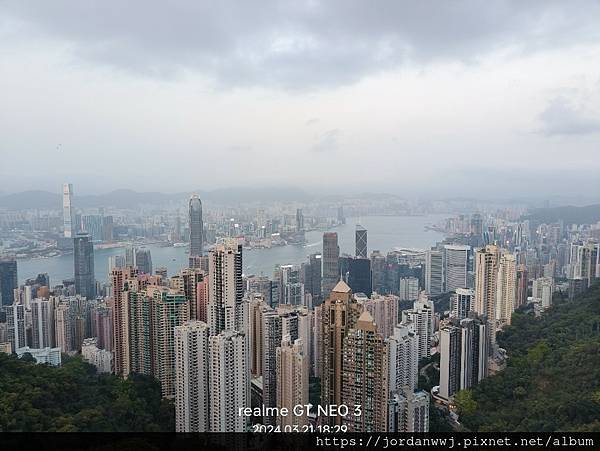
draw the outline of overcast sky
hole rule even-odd
[[[0,1],[0,192],[34,189],[58,190],[62,181],[72,181],[80,194],[123,188],[169,192],[237,186],[292,186],[336,191],[385,191],[410,194],[453,195],[515,195],[600,194],[600,1],[409,1],[192,1],[18,1]]]

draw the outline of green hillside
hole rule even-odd
[[[47,365],[37,365],[25,357],[20,360],[13,356],[0,353],[0,432],[17,431],[104,431],[174,431],[172,403],[161,400],[160,386],[153,378],[136,375],[124,380],[112,375],[97,374],[94,367],[82,361],[80,357],[66,359],[62,367],[58,368]]]
[[[485,380],[471,390],[460,393],[457,400],[462,425],[472,431],[600,431],[600,285],[597,284],[572,302],[562,299],[555,299],[555,305],[540,318],[535,318],[533,314],[515,313],[511,326],[498,336],[499,345],[507,350],[509,358],[506,370]]]

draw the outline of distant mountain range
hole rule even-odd
[[[568,224],[591,224],[600,221],[600,204],[579,207],[575,206],[567,206],[535,209],[529,214],[523,217],[526,219],[530,219],[545,223],[557,222],[561,220]]]
[[[180,201],[189,197],[193,193],[185,192],[169,194],[157,192],[138,192],[131,190],[116,190],[104,194],[94,195],[74,196],[73,200],[76,208],[93,208],[102,207],[127,208],[135,208],[140,205],[147,204],[157,205]],[[310,195],[301,189],[284,187],[276,187],[272,188],[228,188],[209,191],[195,191],[202,199],[211,202],[228,204],[245,203],[256,201],[280,202],[299,201],[307,201],[311,199]],[[62,194],[36,190],[16,193],[0,195],[0,208],[11,210],[46,209],[62,209]]]

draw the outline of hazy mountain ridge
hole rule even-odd
[[[188,198],[192,192],[171,193],[149,192],[138,192],[126,189],[120,189],[97,195],[74,196],[74,203],[76,208],[94,208],[101,207],[132,208],[145,204],[162,204],[181,201]],[[226,188],[209,191],[198,190],[193,192],[197,194],[204,200],[220,203],[236,203],[258,201],[305,201],[310,200],[311,196],[303,190],[295,188]],[[62,209],[62,194],[38,190],[22,192],[0,195],[0,208],[11,210],[46,209]]]
[[[557,222],[561,220],[568,224],[591,224],[600,221],[600,204],[595,204],[581,207],[577,206],[562,206],[558,207],[534,209],[530,214],[526,215],[523,219],[528,219],[538,221],[544,223],[550,223]]]

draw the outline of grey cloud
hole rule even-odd
[[[371,73],[396,67],[407,61],[427,62],[442,59],[473,61],[483,54],[505,46],[518,45],[524,52],[552,46],[561,46],[599,38],[600,3],[593,0],[575,0],[568,2],[557,0],[499,0],[483,2],[479,0],[462,0],[450,2],[427,0],[416,2],[382,0],[376,3],[356,0],[294,0],[250,2],[227,0],[216,2],[177,0],[169,3],[134,0],[123,2],[60,0],[49,2],[22,0],[17,2],[3,2],[0,6],[0,14],[24,24],[29,34],[37,33],[69,42],[76,56],[88,61],[106,64],[152,77],[168,77],[188,69],[201,73],[223,86],[264,85],[293,89],[336,85],[354,82]]]
[[[313,151],[319,153],[326,153],[331,152],[336,150],[338,146],[338,138],[341,133],[341,131],[337,129],[333,129],[325,132],[319,135],[315,144],[312,148]]]
[[[543,125],[541,132],[547,136],[562,135],[577,135],[595,133],[600,132],[600,117],[594,117],[587,112],[582,105],[576,105],[569,101],[563,97],[558,97],[553,99],[544,111],[538,116]]]
[[[233,153],[240,153],[249,152],[254,148],[250,145],[231,145],[227,147],[226,146],[226,150]]]
[[[305,123],[306,126],[312,126],[317,124],[321,121],[317,118],[312,118],[308,120]]]

